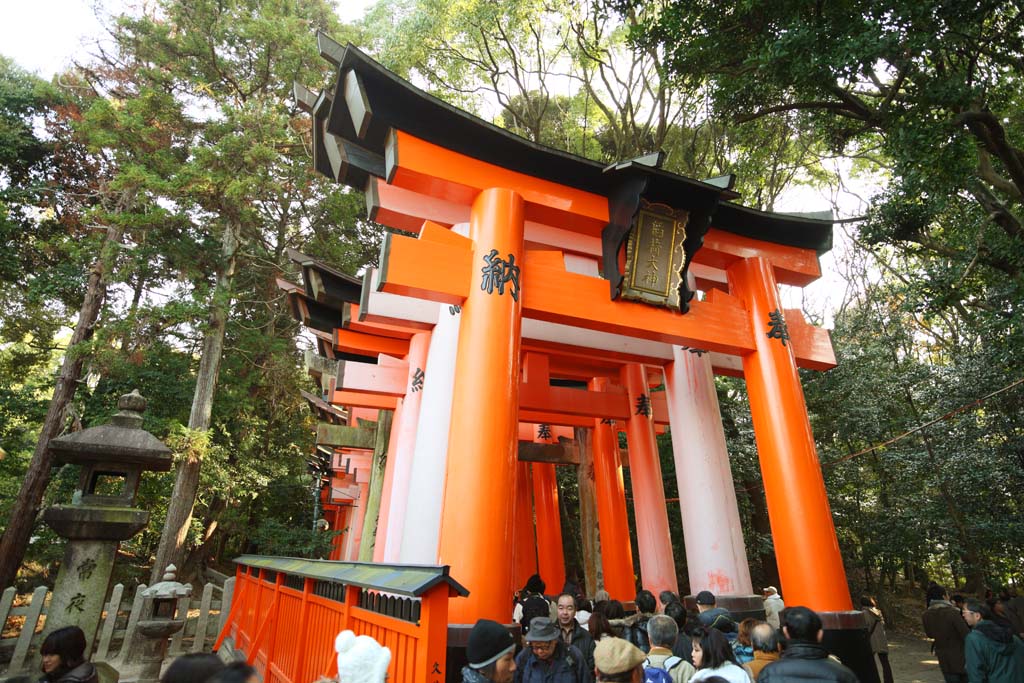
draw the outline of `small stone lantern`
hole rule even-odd
[[[142,665],[137,683],[158,683],[161,671],[161,665],[168,647],[168,638],[185,626],[187,614],[177,614],[178,599],[191,596],[192,586],[188,584],[182,584],[176,581],[176,568],[173,564],[168,566],[162,580],[142,592],[143,603],[140,619],[137,625],[138,633],[143,638],[140,656],[138,660]]]
[[[64,626],[77,625],[84,631],[87,641],[87,654],[91,652],[110,582],[118,543],[136,534],[147,525],[150,513],[133,507],[142,471],[169,471],[172,464],[171,451],[150,433],[141,429],[147,400],[136,391],[119,398],[118,411],[109,423],[52,439],[48,444],[58,463],[73,463],[81,466],[80,479],[70,505],[53,505],[44,512],[44,521],[68,542],[56,581],[45,627],[46,633]]]

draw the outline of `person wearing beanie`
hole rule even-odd
[[[468,665],[462,669],[462,683],[512,683],[516,667],[514,659],[515,640],[511,633],[502,625],[492,620],[482,619],[475,624],[470,633],[466,649]]]
[[[391,651],[369,636],[364,635],[356,636],[352,630],[345,630],[338,634],[335,641],[339,676],[339,681],[346,683],[383,683],[386,679],[387,671],[391,661]]]
[[[600,683],[641,683],[644,679],[644,663],[646,656],[643,651],[624,639],[610,637],[602,639],[596,646],[594,654],[596,680]]]

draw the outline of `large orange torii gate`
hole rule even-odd
[[[711,362],[702,352],[740,359],[731,369],[746,379],[783,590],[789,604],[805,604],[823,613],[835,643],[863,646],[863,624],[854,614],[797,371],[798,366],[823,369],[835,364],[827,334],[782,311],[777,284],[804,285],[821,275],[817,256],[831,247],[831,221],[762,213],[734,204],[729,181],[694,181],[663,171],[654,157],[607,166],[527,142],[426,95],[349,46],[344,48],[321,34],[320,53],[339,69],[335,90],[318,96],[296,87],[297,98],[313,115],[314,163],[322,173],[365,192],[372,215],[380,222],[418,233],[417,237],[387,235],[375,279],[375,292],[436,302],[460,311],[452,381],[439,556],[470,590],[469,598],[452,604],[451,619],[464,624],[481,617],[504,620],[512,580],[508,558],[513,526],[517,435],[521,411],[525,321],[667,345],[673,350],[666,385],[678,458],[685,414],[700,391],[685,391],[686,383],[710,378]],[[628,395],[630,452],[649,459],[630,462],[648,494],[664,496],[653,443],[653,421],[643,365],[626,364],[619,379]],[[368,355],[374,350],[365,331],[336,331],[335,343]],[[358,320],[367,322],[366,286]],[[469,223],[464,235],[448,228],[458,223]]]

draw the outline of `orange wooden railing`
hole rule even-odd
[[[243,654],[246,660],[256,667],[265,683],[308,683],[322,676],[337,676],[337,666],[334,642],[337,633],[347,629],[358,635],[369,635],[392,651],[388,683],[444,681],[449,596],[468,594],[465,589],[448,576],[448,568],[307,560],[260,556],[244,556],[237,559],[235,594],[226,623],[213,649],[227,646]]]

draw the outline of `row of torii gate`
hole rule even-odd
[[[317,338],[319,354],[308,354],[307,365],[321,383],[322,396],[306,396],[319,418],[318,447],[324,456],[324,514],[341,534],[332,558],[394,563],[446,564],[471,595],[451,602],[451,622],[467,624],[484,617],[507,622],[512,592],[537,570],[556,589],[565,576],[555,467],[579,465],[585,554],[600,559],[604,588],[616,599],[631,600],[636,591],[622,468],[629,467],[642,586],[653,591],[678,590],[656,435],[668,427],[672,437],[691,590],[748,596],[752,589],[713,375],[741,375],[746,381],[783,593],[787,601],[834,614],[851,611],[851,602],[797,369],[827,370],[836,364],[828,333],[807,323],[798,310],[783,310],[777,285],[804,286],[820,276],[819,255],[831,248],[831,220],[757,212],[737,205],[728,180],[696,181],[663,171],[654,157],[604,166],[525,141],[420,92],[357,50],[319,35],[320,52],[339,69],[334,89],[317,94],[296,85],[296,99],[312,116],[316,170],[365,193],[371,219],[401,231],[385,237],[379,265],[359,280],[296,252],[291,256],[303,269],[303,287],[283,282],[296,315]],[[619,432],[626,432],[628,464],[618,446]]]

